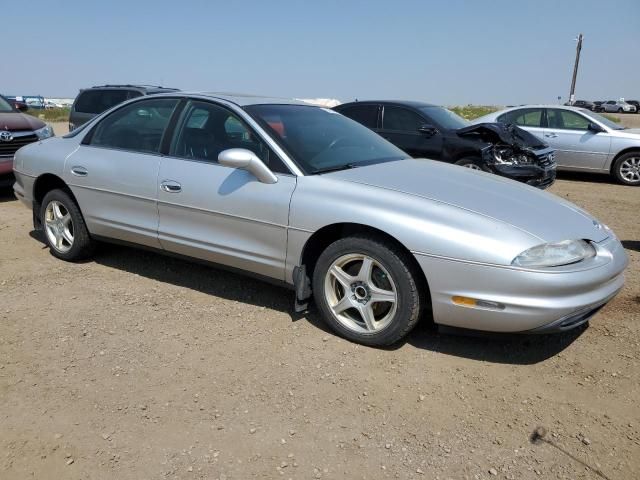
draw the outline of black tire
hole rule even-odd
[[[90,256],[94,252],[95,244],[88,231],[83,217],[76,203],[68,193],[63,190],[56,189],[47,193],[42,202],[40,214],[40,218],[44,235],[43,235],[52,255],[60,259],[72,262],[82,260]],[[63,251],[54,244],[47,230],[47,221],[46,214],[48,205],[54,201],[59,203],[70,216],[71,220],[71,226],[73,241],[67,251]]]
[[[421,283],[408,254],[392,242],[374,235],[362,234],[339,239],[327,247],[319,257],[313,273],[313,285],[314,299],[326,322],[337,334],[351,341],[370,346],[385,346],[393,344],[405,337],[416,326],[425,303],[425,292],[421,291],[427,287]],[[397,302],[395,312],[389,316],[390,320],[385,327],[373,332],[360,332],[347,327],[337,318],[328,302],[325,290],[325,279],[332,264],[339,259],[351,254],[365,255],[373,259],[387,271],[395,286]]]
[[[617,111],[617,113],[623,113],[623,108],[619,108]]]
[[[635,186],[640,186],[640,178],[633,181],[626,178],[623,174],[622,170],[625,162],[631,159],[640,159],[640,151],[636,151],[634,152],[630,152],[622,155],[616,159],[612,167],[612,173],[617,182],[624,185]]]
[[[477,170],[480,170],[486,172],[492,172],[480,159],[469,157],[465,157],[455,162],[456,165]]]

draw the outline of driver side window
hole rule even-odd
[[[427,122],[414,112],[403,108],[391,106],[385,106],[383,114],[383,129],[401,131],[406,132],[417,133],[420,127]]]

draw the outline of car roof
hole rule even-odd
[[[143,90],[148,93],[156,93],[172,91],[179,91],[179,89],[168,87],[159,86],[151,85],[145,85],[139,84],[135,85],[131,84],[107,84],[105,85],[94,86],[83,90],[87,90],[112,89],[134,89]]]
[[[239,93],[217,92],[186,92],[182,91],[178,93],[180,96],[189,97],[208,98],[216,100],[223,100],[234,104],[241,107],[252,105],[267,104],[316,106],[313,104],[299,100],[288,98],[286,98]]]
[[[378,104],[397,105],[415,108],[426,107],[436,107],[440,105],[438,105],[420,101],[404,100],[357,100],[357,101],[345,103],[339,106],[361,104]]]

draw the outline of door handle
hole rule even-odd
[[[550,138],[557,138],[558,136],[558,134],[554,133],[548,133],[550,134],[546,134],[543,136]]]
[[[71,169],[71,173],[76,176],[83,177],[88,175],[88,172],[86,168],[81,166],[73,166]]]
[[[160,186],[162,190],[168,193],[176,193],[180,192],[182,188],[180,183],[173,181],[167,180],[162,182]]]

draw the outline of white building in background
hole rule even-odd
[[[330,108],[334,107],[343,103],[336,99],[322,98],[316,98],[314,99],[296,99],[307,103],[319,106]]]

